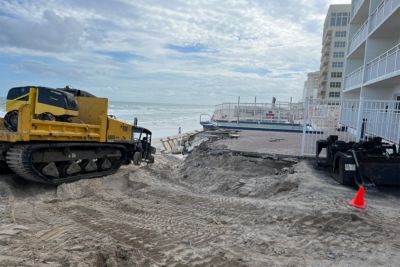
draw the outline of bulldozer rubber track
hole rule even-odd
[[[5,160],[4,161],[0,160],[0,175],[3,174],[11,174],[13,173],[11,169],[7,166],[7,164]]]
[[[13,146],[7,151],[6,160],[8,167],[16,174],[22,178],[30,181],[48,184],[59,184],[84,179],[92,178],[109,175],[115,173],[121,166],[126,153],[126,148],[122,145],[104,144],[94,143],[90,144],[86,143],[56,143],[54,144],[18,144]],[[118,163],[112,168],[108,170],[86,173],[75,175],[70,177],[56,178],[52,179],[45,176],[35,170],[31,161],[31,157],[33,152],[39,149],[63,148],[74,147],[98,148],[105,147],[118,149],[122,151],[122,156]]]

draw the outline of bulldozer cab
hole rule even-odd
[[[18,110],[19,108],[22,104],[26,104],[29,100],[29,96],[30,88],[28,87],[16,87],[18,88],[14,88],[10,89],[7,95],[6,107],[6,111],[8,112],[12,110]]]
[[[44,87],[31,87],[27,86],[25,87],[16,87],[9,90],[7,97],[6,107],[6,111],[9,112],[14,110],[18,110],[21,105],[28,103],[30,97],[34,97],[35,109],[35,114],[40,114],[46,112],[52,113],[54,116],[69,115],[73,116],[77,116],[79,108],[76,100],[73,94],[63,91],[55,89]]]
[[[43,120],[49,120],[68,121],[68,118],[79,116],[79,109],[76,98],[73,94],[60,90],[44,87],[38,87],[26,86],[24,87],[16,87],[9,90],[6,103],[6,111],[7,113],[4,119],[5,126],[12,131],[16,131],[18,123],[18,114],[20,107],[26,104],[31,104],[33,108],[32,111],[36,118]]]

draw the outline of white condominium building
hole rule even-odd
[[[317,98],[317,94],[319,86],[320,76],[320,72],[318,71],[314,72],[312,72],[307,74],[307,79],[304,84],[303,96],[303,100],[304,100],[308,97],[309,98]]]
[[[331,5],[328,10],[324,25],[320,71],[320,82],[318,92],[318,98],[334,100],[339,100],[342,89],[344,74],[343,76],[347,47],[347,31],[350,18],[351,4],[346,4],[344,5]]]
[[[345,76],[345,84],[343,90],[343,100],[353,99],[390,100],[400,100],[400,0],[353,0],[349,30],[349,42],[346,65]]]

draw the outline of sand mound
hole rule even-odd
[[[265,198],[297,190],[299,186],[299,180],[292,175],[295,171],[294,161],[266,158],[261,158],[247,157],[230,152],[220,151],[216,153],[204,146],[194,151],[188,156],[180,170],[180,180],[197,191],[203,193],[216,193],[228,196],[253,197]]]

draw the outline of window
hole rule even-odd
[[[400,95],[396,95],[398,94],[394,95],[395,101],[398,101],[395,103],[395,107],[397,110],[398,113],[400,110]]]
[[[340,92],[329,92],[329,97],[333,98],[337,98],[340,97]]]
[[[335,48],[342,48],[346,46],[346,42],[335,42],[334,45]]]
[[[333,54],[333,58],[344,58],[345,54],[344,52],[334,52]]]
[[[331,13],[330,26],[347,26],[349,21],[350,13],[346,12],[333,12]]]
[[[341,13],[337,13],[336,22],[336,26],[341,26],[342,16],[342,14]]]
[[[341,82],[330,82],[330,88],[341,88]]]
[[[331,77],[334,78],[342,78],[342,72],[331,72]]]
[[[335,68],[343,68],[343,62],[332,62],[332,67]]]
[[[335,37],[346,37],[347,32],[345,31],[336,31],[335,33]]]
[[[332,17],[331,20],[330,26],[335,26],[335,20],[336,22],[335,18]]]

